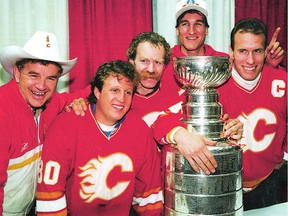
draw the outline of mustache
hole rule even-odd
[[[158,81],[161,79],[161,75],[154,72],[152,73],[145,71],[141,72],[139,75],[141,80],[142,79],[150,79],[148,78],[154,79]]]

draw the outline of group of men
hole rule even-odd
[[[176,30],[180,43],[172,48],[172,53],[169,45],[163,37],[156,33],[148,32],[141,33],[133,39],[127,51],[127,62],[117,60],[106,63],[99,67],[88,91],[77,94],[57,93],[56,88],[59,77],[67,73],[75,64],[77,60],[61,60],[55,35],[45,32],[37,32],[23,47],[9,46],[1,52],[0,61],[5,70],[14,78],[8,83],[0,87],[0,126],[2,133],[0,140],[1,157],[0,170],[0,212],[4,215],[27,215],[34,204],[38,178],[37,203],[37,214],[69,215],[129,215],[131,204],[138,215],[162,215],[163,202],[159,147],[173,144],[185,157],[196,171],[202,170],[209,175],[217,170],[217,162],[206,146],[217,143],[198,134],[188,132],[184,123],[180,122],[183,91],[174,79],[171,58],[186,56],[228,56],[228,54],[216,51],[210,46],[204,43],[209,27],[207,20],[208,13],[202,0],[195,4],[188,4],[180,0],[176,14]],[[267,46],[267,28],[261,21],[256,19],[245,19],[236,23],[231,33],[231,43],[230,56],[232,67],[232,76],[227,83],[218,88],[223,109],[230,117],[224,116],[226,122],[223,136],[235,139],[246,146],[243,149],[243,170],[244,208],[248,209],[276,203],[277,200],[259,203],[252,194],[268,180],[283,161],[284,152],[287,153],[286,132],[286,71],[270,67],[277,67],[283,58],[283,51],[276,40],[279,29],[275,33],[269,46]],[[89,106],[82,100],[75,100],[72,107],[77,107],[77,102],[84,110],[84,116],[79,116],[72,112],[63,111],[73,100],[83,96],[88,96]],[[263,201],[266,191],[264,186],[256,196],[262,196],[258,200]]]

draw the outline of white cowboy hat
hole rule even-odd
[[[74,66],[76,64],[77,58],[75,58],[72,60],[64,60],[60,59],[59,48],[56,36],[52,33],[37,31],[27,43],[22,48],[18,46],[9,46],[5,48],[0,55],[0,62],[5,70],[13,77],[13,69],[17,61],[24,59],[34,59],[45,60],[49,61],[56,62],[62,66],[63,70],[61,76],[69,72]]]
[[[206,6],[206,2],[203,0],[180,0],[176,5],[176,15],[175,13],[176,20],[178,19],[180,15],[181,15],[185,12],[189,10],[195,10],[199,11],[207,17],[208,15],[207,9]]]

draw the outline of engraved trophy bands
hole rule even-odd
[[[222,112],[222,107],[218,100],[218,92],[214,88],[222,84],[228,80],[230,76],[228,57],[195,56],[197,57],[185,57],[174,59],[173,63],[176,79],[186,88],[186,101],[182,104],[183,114],[182,121],[187,124],[188,131],[192,133],[196,132],[210,139],[217,141],[217,145],[213,147],[208,147],[213,154],[217,162],[218,166],[215,173],[208,175],[201,171],[200,173],[195,172],[187,160],[181,155],[177,149],[171,148],[164,148],[163,153],[163,158],[165,165],[165,202],[164,215],[174,216],[199,215],[213,215],[238,216],[243,215],[242,186],[242,152],[239,146],[231,143],[226,139],[221,137],[223,130],[224,124],[220,119]]]

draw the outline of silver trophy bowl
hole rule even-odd
[[[175,74],[176,79],[186,88],[186,101],[182,104],[183,116],[182,121],[187,124],[188,131],[192,132],[196,130],[196,132],[209,138],[217,141],[226,140],[220,137],[223,131],[224,122],[220,120],[222,113],[222,107],[220,103],[218,103],[218,91],[214,88],[221,85],[229,79],[231,72],[229,69],[229,61],[228,57],[210,56],[192,56],[188,57],[175,58],[173,61]]]
[[[165,201],[164,216],[183,216],[192,215],[243,216],[242,187],[242,153],[239,146],[235,145],[228,139],[222,136],[223,133],[224,123],[221,119],[222,111],[222,106],[218,101],[219,94],[215,88],[221,85],[227,81],[231,75],[228,57],[198,56],[196,57],[187,57],[177,58],[173,61],[176,79],[185,87],[186,100],[182,104],[183,115],[182,120],[187,126],[187,130],[192,133],[196,132],[210,139],[217,141],[216,146],[209,146],[208,148],[214,156],[218,165],[214,174],[207,175],[202,171],[199,173],[195,172],[186,159],[178,150],[177,148],[167,147],[162,150],[165,167],[165,192],[164,190]]]
[[[228,57],[208,56],[191,56],[187,57],[183,57],[174,59],[173,62],[175,74],[176,79],[183,85],[188,88],[202,88],[218,87],[229,79],[231,72],[229,69],[229,64]]]

